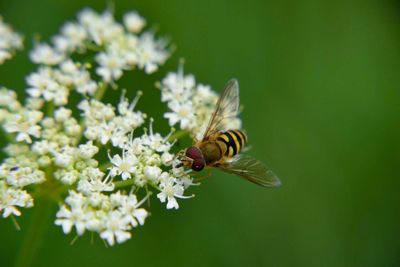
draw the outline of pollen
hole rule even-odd
[[[123,172],[129,172],[130,168],[131,168],[131,164],[129,162],[125,161],[123,161],[119,166],[120,170]]]
[[[184,106],[179,110],[178,115],[179,113],[179,117],[184,118],[188,116],[191,110],[188,108]]]

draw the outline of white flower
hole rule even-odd
[[[113,177],[117,175],[121,175],[122,179],[124,180],[132,178],[130,175],[136,171],[136,165],[138,161],[137,157],[133,154],[129,153],[126,156],[126,152],[127,151],[123,150],[122,157],[122,159],[120,155],[115,155],[111,158],[110,156],[110,162],[114,165],[111,169],[111,176]]]
[[[194,138],[201,139],[207,126],[216,105],[218,97],[216,93],[211,90],[210,86],[201,84],[196,85],[196,83],[193,75],[183,75],[183,66],[180,66],[177,73],[169,73],[162,81],[161,85],[162,101],[167,102],[168,107],[171,111],[164,114],[164,117],[168,119],[170,126],[172,126],[179,123],[180,128],[189,132]],[[240,119],[224,120],[226,130],[227,129],[239,129],[241,125]]]
[[[78,47],[82,47],[84,42],[87,37],[87,34],[84,28],[80,25],[76,23],[67,22],[62,28],[61,31],[62,35],[67,42],[67,46],[61,46],[60,44],[56,47],[61,51],[63,51],[67,49],[72,50],[76,49]]]
[[[75,160],[75,156],[76,148],[75,148],[68,146],[63,146],[58,152],[54,152],[53,155],[55,159],[54,163],[58,166],[64,168],[66,168],[72,165]]]
[[[183,186],[177,183],[175,183],[173,178],[171,177],[166,176],[160,184],[160,188],[161,192],[157,194],[157,196],[160,200],[160,201],[164,203],[167,199],[167,209],[171,209],[173,208],[178,209],[179,205],[175,198],[189,198],[194,196],[184,196],[183,194],[184,190]]]
[[[183,70],[181,66],[177,73],[168,73],[166,77],[162,81],[162,92],[161,99],[163,102],[170,101],[174,100],[175,101],[181,102],[189,100],[193,93],[196,84],[195,79],[193,75],[183,75]]]
[[[22,39],[21,35],[13,31],[13,29],[8,25],[4,23],[1,16],[0,17],[0,65],[3,64],[5,60],[12,58],[13,55],[16,49],[21,49],[23,45],[22,43]]]
[[[28,94],[33,97],[39,97],[44,94],[43,93],[44,91],[49,90],[54,90],[53,88],[57,87],[57,82],[53,79],[52,75],[53,75],[52,71],[50,68],[46,68],[42,67],[44,68],[40,68],[38,72],[30,74],[26,79],[29,86],[31,86],[31,87],[27,89]]]
[[[37,154],[40,155],[42,155],[46,154],[50,152],[54,152],[55,151],[57,146],[55,143],[47,141],[48,140],[40,140],[42,141],[37,141],[33,143],[32,147],[32,151]]]
[[[95,93],[98,88],[97,83],[91,79],[90,74],[85,68],[76,63],[71,60],[67,60],[62,62],[60,66],[60,71],[56,73],[58,82],[62,84],[67,87],[75,89],[79,93],[85,95],[87,94],[92,95]]]
[[[78,14],[78,19],[80,23],[85,29],[91,39],[98,45],[102,45],[106,43],[114,40],[123,34],[123,27],[114,21],[112,14],[108,11],[107,11],[100,15],[94,11],[90,9],[85,9]]]
[[[208,85],[198,84],[195,90],[193,97],[193,102],[197,105],[205,104],[210,103],[208,104],[212,105],[216,104],[217,96],[215,92],[210,89],[212,88]]]
[[[17,207],[23,207],[28,208],[33,206],[33,200],[31,196],[24,190],[19,189],[7,186],[5,182],[0,180],[0,212],[3,212],[2,216],[5,218],[12,214],[12,215],[19,216],[22,214]]]
[[[43,107],[45,102],[44,100],[40,98],[35,98],[29,97],[25,99],[25,105],[27,109],[37,110],[41,110]]]
[[[67,103],[69,94],[68,88],[64,85],[59,83],[57,80],[58,73],[52,69],[48,67],[41,67],[38,72],[30,74],[27,78],[27,82],[30,87],[27,89],[27,93],[34,98],[43,97],[44,100],[49,101],[53,101],[57,105],[63,105]]]
[[[144,27],[147,21],[136,12],[133,11],[133,12],[126,13],[123,18],[124,24],[128,31],[135,33],[139,33]]]
[[[58,64],[64,60],[64,55],[54,50],[53,48],[46,44],[37,44],[35,48],[30,54],[30,59],[31,57],[32,62],[39,64],[51,65],[55,65]]]
[[[139,225],[143,225],[145,220],[149,213],[143,208],[138,208],[147,198],[148,196],[143,199],[143,200],[138,203],[137,198],[134,194],[124,195],[123,196],[120,192],[116,192],[110,196],[111,203],[124,215],[124,219],[126,219],[129,224],[133,227],[137,227]]]
[[[172,144],[168,142],[168,140],[172,133],[172,129],[171,131],[166,137],[162,137],[159,133],[154,133],[153,130],[153,120],[151,117],[149,125],[149,133],[142,136],[142,143],[150,148],[155,151],[160,152],[168,152],[172,146]]]
[[[61,107],[55,111],[55,120],[58,122],[63,122],[70,118],[72,113],[72,110]]]
[[[158,70],[158,66],[164,63],[168,57],[168,54],[165,49],[166,43],[162,40],[155,41],[153,33],[147,32],[140,35],[137,51],[138,56],[137,61],[139,68],[144,69],[146,73],[150,74]]]
[[[145,119],[146,115],[139,111],[134,111],[134,109],[142,93],[140,90],[137,94],[137,96],[133,99],[131,103],[129,103],[127,99],[123,96],[122,96],[119,104],[118,105],[118,111],[120,115],[117,120],[118,120],[116,124],[118,125],[127,133],[135,129],[143,124]]]
[[[59,180],[63,183],[68,185],[72,185],[73,184],[78,180],[79,176],[79,172],[75,170],[65,171],[67,170],[59,170],[54,173],[55,178]]]
[[[0,110],[6,111],[3,108],[2,110],[3,107],[11,111],[16,111],[20,109],[21,108],[21,104],[18,102],[16,93],[13,91],[5,88],[1,88],[0,91]],[[1,122],[6,116],[2,119],[0,119]],[[5,112],[5,114],[8,114],[8,112]]]
[[[64,234],[69,234],[71,230],[74,225],[78,235],[82,235],[84,232],[86,227],[86,223],[85,212],[81,207],[76,207],[71,210],[69,209],[64,205],[65,206],[61,206],[60,210],[58,211],[56,215],[58,219],[56,219],[55,224],[58,225],[62,226]]]
[[[61,35],[57,35],[52,38],[52,42],[56,50],[61,52],[63,53],[67,53],[70,48],[71,45],[68,39],[68,38],[65,37]]]
[[[118,126],[117,127],[114,123],[114,125],[110,127],[115,127],[113,131],[112,132],[111,137],[110,137],[112,145],[115,147],[123,148],[126,143],[128,142],[127,133],[128,131],[123,128],[124,127]],[[112,122],[115,123],[115,122],[116,121]]]
[[[180,178],[181,182],[184,187],[184,189],[186,189],[190,187],[191,186],[201,185],[199,184],[201,183],[195,183],[193,182],[193,178],[189,177],[191,176],[185,175],[184,176],[180,176]]]
[[[182,103],[175,101],[171,101],[168,106],[174,112],[168,112],[164,114],[165,115],[163,116],[169,120],[169,125],[172,126],[179,122],[180,122],[180,128],[185,129],[186,129],[190,128],[190,124],[193,122],[194,118],[194,111],[193,106],[189,103]]]
[[[169,166],[173,163],[174,157],[174,155],[168,152],[164,152],[161,156],[161,160],[163,165],[168,166]]]
[[[146,200],[146,198],[142,200],[142,201],[138,203],[136,196],[132,194],[130,194],[126,199],[126,201],[121,205],[120,209],[126,216],[133,227],[136,227],[138,224],[143,225],[148,215],[148,213],[145,209],[141,208],[137,208]]]
[[[159,167],[155,166],[146,166],[144,170],[144,174],[146,178],[152,181],[157,181],[158,177],[160,176],[162,171]]]
[[[114,184],[107,181],[103,181],[100,179],[91,178],[88,180],[82,180],[84,179],[79,180],[77,189],[81,192],[88,195],[91,193],[96,192],[110,192],[114,190]]]
[[[11,185],[15,187],[23,187],[32,184],[36,184],[41,183],[45,181],[45,176],[43,171],[31,168],[32,167],[18,167],[18,169],[14,171],[10,171],[6,178],[8,185]]]
[[[112,125],[110,122],[109,124],[102,122],[97,129],[98,131],[99,138],[98,138],[103,145],[108,143],[109,140],[113,137],[115,129],[116,131],[115,125]]]
[[[89,125],[96,125],[100,122],[104,121],[108,121],[112,119],[115,115],[114,108],[110,105],[105,104],[99,101],[92,99],[91,101],[85,100],[82,101],[78,106],[78,108],[85,112],[81,115],[84,116],[87,121],[88,126]]]
[[[79,145],[79,148],[78,153],[81,158],[85,159],[89,159],[93,157],[94,155],[98,153],[99,149],[97,146],[94,146],[92,141],[89,141],[85,144]]]
[[[112,178],[110,174],[103,180],[104,173],[102,172],[97,168],[88,167],[82,171],[82,174],[78,183],[77,187],[78,191],[83,193],[86,195],[92,195],[92,193],[97,192],[110,192],[114,190],[114,185],[112,182]]]
[[[105,230],[100,233],[100,237],[104,239],[108,242],[109,245],[114,245],[115,241],[118,243],[122,243],[131,237],[131,235],[129,231],[128,233],[129,227],[129,222],[127,218],[123,216],[122,212],[117,211],[113,211],[108,214],[108,215],[104,220]]]
[[[88,207],[86,203],[89,200],[81,194],[71,190],[68,196],[65,201],[66,205],[62,205],[56,215],[57,218],[54,224],[62,226],[64,233],[66,234],[70,232],[74,225],[78,235],[82,235],[85,231],[87,224],[87,214],[86,210]]]
[[[110,51],[107,53],[101,53],[97,55],[96,60],[99,64],[101,66],[96,69],[96,73],[102,77],[105,82],[109,82],[113,80],[117,80],[122,76],[123,72],[122,70],[125,68],[125,62],[123,58],[115,52]]]
[[[5,131],[9,133],[17,133],[16,141],[20,142],[23,141],[27,143],[32,143],[31,136],[38,138],[40,134],[41,127],[36,124],[43,118],[43,113],[39,111],[31,110],[24,110],[20,113],[11,115],[10,117],[4,125]]]
[[[25,144],[21,143],[16,144],[12,143],[13,144],[7,144],[5,148],[3,149],[5,153],[7,153],[8,156],[13,157],[17,157],[21,155],[27,154],[31,151],[29,151],[29,146]]]

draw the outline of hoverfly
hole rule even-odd
[[[188,167],[195,171],[199,172],[206,167],[215,167],[223,171],[234,174],[263,187],[275,187],[281,184],[279,178],[266,166],[258,160],[246,155],[240,154],[240,151],[245,147],[247,140],[247,136],[243,131],[239,130],[226,129],[226,122],[237,117],[239,109],[239,87],[237,79],[232,79],[226,85],[222,94],[217,102],[215,110],[212,115],[202,139],[198,141],[194,140],[194,145],[186,149],[179,165]]]

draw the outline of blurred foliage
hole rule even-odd
[[[128,74],[121,84],[131,90],[131,97],[138,88],[144,91],[139,107],[156,118],[156,129],[165,133],[169,127],[160,119],[165,105],[158,105],[159,91],[154,88],[154,81],[161,79],[168,71],[176,70],[180,57],[186,58],[185,70],[196,75],[197,80],[220,89],[231,76],[240,79],[241,101],[245,108],[242,115],[252,146],[251,154],[268,163],[282,179],[284,186],[275,190],[266,190],[237,178],[217,172],[194,191],[196,198],[182,201],[179,211],[167,211],[157,200],[151,203],[153,212],[144,227],[136,229],[133,239],[122,245],[107,249],[97,237],[91,245],[89,233],[70,246],[73,235],[66,237],[58,226],[49,225],[37,261],[37,266],[222,266],[400,266],[399,214],[400,160],[400,7],[396,1],[208,1],[119,1],[115,2],[115,13],[119,19],[126,10],[137,9],[160,34],[168,34],[177,49],[169,63],[149,79],[138,72]],[[77,11],[86,5],[102,11],[107,5],[106,1],[74,1],[66,0],[10,1],[0,0],[0,12],[5,20],[25,35],[25,45],[29,49],[38,33],[44,41],[57,32],[64,21],[74,18]],[[17,232],[10,220],[1,220],[0,266],[12,266],[29,223],[31,212],[27,211],[19,220],[23,231]],[[21,92],[25,89],[25,75],[34,69],[25,52],[0,67],[0,83]]]

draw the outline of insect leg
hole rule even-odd
[[[207,174],[196,178],[194,180],[195,183],[201,182],[203,180],[211,176],[211,171],[210,167],[207,171]],[[191,176],[196,176],[194,175],[199,174],[201,173],[196,173]]]

